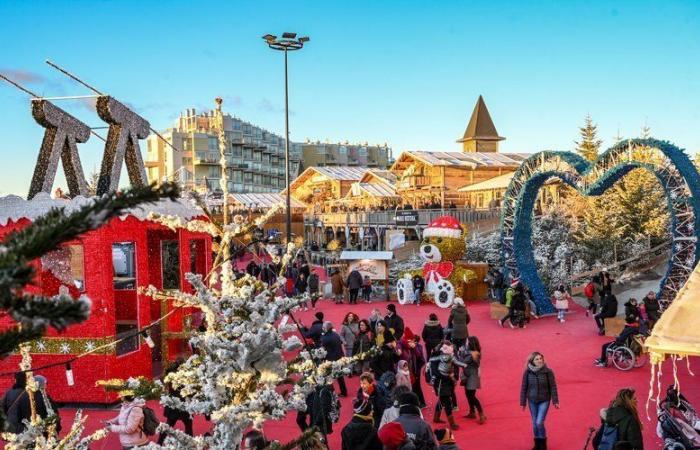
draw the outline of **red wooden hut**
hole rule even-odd
[[[135,333],[167,314],[174,308],[170,301],[156,301],[137,292],[137,288],[152,285],[161,289],[191,292],[191,287],[185,278],[187,272],[206,274],[211,267],[211,236],[178,228],[177,232],[147,218],[150,211],[165,215],[176,215],[186,219],[203,218],[202,211],[183,200],[175,202],[166,200],[133,211],[71,242],[37,261],[40,271],[35,284],[29,290],[49,295],[65,292],[76,298],[84,294],[92,300],[90,319],[59,333],[52,329],[41,339],[32,343],[33,367],[59,362]],[[143,375],[149,377],[159,376],[168,362],[189,352],[187,340],[188,331],[197,324],[191,309],[178,308],[157,326],[150,328],[150,335],[156,346],[150,349],[142,335],[137,335],[77,360],[70,365],[75,379],[73,386],[68,386],[65,365],[35,371],[47,377],[49,394],[59,402],[84,403],[112,403],[116,397],[95,386],[96,380]],[[41,193],[29,201],[16,196],[0,197],[0,242],[8,233],[26,226],[53,206],[65,206],[69,211],[90,200],[80,197],[70,200],[50,198],[48,194]],[[0,373],[17,370],[20,355],[14,354],[0,362]],[[13,382],[12,375],[0,378],[0,388],[7,389]],[[5,327],[13,325],[5,318],[1,325]]]

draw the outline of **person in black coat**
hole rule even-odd
[[[604,324],[604,318],[611,318],[617,316],[618,304],[616,297],[612,293],[608,293],[602,298],[601,303],[601,311],[594,316],[596,323],[599,328],[599,335],[604,335],[605,331]]]
[[[660,305],[657,298],[656,299],[656,294],[651,290],[643,300],[648,320],[648,328],[651,330],[660,317]]]
[[[558,410],[559,406],[558,392],[556,382],[553,371],[546,365],[543,355],[538,352],[533,352],[529,357],[527,363],[526,368],[523,374],[520,395],[520,406],[524,409],[529,406],[532,421],[534,437],[535,449],[547,449],[547,443],[546,432],[544,422],[551,402]]]
[[[606,425],[617,428],[617,437],[616,448],[621,448],[632,450],[643,450],[643,444],[642,427],[637,408],[637,400],[634,389],[629,388],[625,388],[618,391],[616,397],[610,404],[609,408],[601,410],[601,414],[602,424],[593,440],[594,449],[599,447],[601,441],[604,427]]]
[[[257,278],[261,271],[260,266],[254,261],[250,261],[246,267],[246,272],[250,275],[255,278]]]
[[[599,367],[607,367],[607,352],[610,347],[614,345],[625,345],[630,338],[640,333],[637,321],[634,316],[629,315],[625,317],[625,326],[618,336],[612,341],[604,344],[601,348],[601,357],[594,362]]]
[[[343,344],[341,337],[333,330],[333,323],[326,321],[323,325],[323,334],[321,338],[321,345],[326,351],[326,361],[336,361],[344,357]],[[347,397],[347,390],[344,377],[340,376],[337,379],[340,391],[340,397]]]
[[[193,437],[193,420],[190,414],[186,411],[168,406],[164,406],[163,414],[166,418],[168,425],[172,427],[179,421],[182,421],[185,428],[185,433]],[[169,383],[165,383],[165,388],[168,394],[173,397],[177,398],[181,400],[183,399],[179,389],[174,389]],[[182,358],[179,358],[165,370],[165,375],[175,372],[184,361]],[[166,433],[161,433],[158,440],[158,444],[162,445],[166,437]]]
[[[341,433],[342,450],[382,450],[382,445],[378,438],[374,423],[372,403],[365,398],[354,399],[353,406],[353,415],[351,420],[343,429]]]
[[[403,336],[404,330],[404,322],[402,318],[396,314],[396,305],[389,303],[386,308],[387,314],[384,319],[389,329],[392,333],[395,339],[400,341]]]
[[[425,323],[421,336],[425,343],[426,355],[426,359],[429,359],[436,347],[441,344],[444,339],[444,330],[438,319],[437,315],[435,313],[431,313],[428,320]]]
[[[335,407],[333,403],[336,399],[334,395],[333,385],[325,384],[316,386],[315,390],[307,397],[307,409],[306,413],[310,416],[310,421],[309,425],[317,427],[320,432],[325,435],[332,434],[333,430],[332,426],[333,420],[331,413]]]
[[[302,326],[301,329],[304,338],[312,340],[315,346],[318,347],[320,346],[321,337],[323,333],[323,324],[324,316],[323,312],[320,311],[315,313],[316,320],[312,323],[311,327]]]
[[[424,279],[419,273],[413,276],[412,282],[414,291],[415,300],[415,304],[420,304],[421,302],[422,295],[425,290],[425,283]]]

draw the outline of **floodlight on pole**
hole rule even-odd
[[[306,36],[296,39],[297,34],[290,32],[284,32],[279,40],[275,35],[267,34],[262,37],[270,48],[274,50],[284,51],[285,98],[285,163],[286,209],[286,233],[287,243],[291,242],[291,205],[290,172],[289,130],[288,84],[288,63],[287,52],[302,49],[305,43],[310,41]]]

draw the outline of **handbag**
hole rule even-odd
[[[569,308],[569,304],[567,299],[562,299],[560,300],[556,300],[555,304],[555,308],[559,310],[566,310]]]

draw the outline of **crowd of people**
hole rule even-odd
[[[344,377],[338,377],[334,384],[319,384],[306,399],[306,410],[297,412],[296,423],[302,432],[313,426],[325,437],[340,429],[342,450],[422,450],[459,450],[453,432],[459,429],[458,403],[466,402],[463,418],[480,425],[488,421],[478,394],[481,388],[482,345],[477,336],[469,333],[470,315],[463,300],[457,297],[444,324],[434,312],[429,313],[419,334],[406,325],[393,302],[386,304],[384,312],[375,307],[365,319],[353,311],[348,311],[339,325],[327,320],[323,311],[315,311],[313,322],[307,326],[300,322],[300,331],[308,348],[324,348],[327,362],[368,352],[373,356],[355,364],[349,377],[359,377],[359,387],[356,393],[350,393]],[[543,353],[533,352],[527,359],[522,376],[519,405],[530,412],[535,450],[547,449],[546,417],[551,404],[559,409],[559,395],[554,371],[546,364]],[[634,390],[624,388],[601,414],[601,425],[593,441],[596,449],[611,439],[605,431],[613,426],[617,431],[616,448],[643,449],[640,420]],[[486,277],[491,297],[503,302],[509,311],[498,321],[501,327],[524,328],[537,313],[528,288],[516,278],[506,289],[502,272],[492,268]],[[604,344],[596,364],[605,367],[609,347],[627,342],[631,335],[648,332],[660,318],[659,302],[651,291],[640,303],[632,297],[625,305],[625,327],[615,340]],[[118,435],[124,449],[148,443],[149,437],[142,431],[148,418],[144,400],[125,395],[118,415],[104,424]],[[586,315],[592,314],[600,331],[604,333],[605,318],[616,316],[618,305],[612,287],[615,280],[603,270],[586,285],[583,292],[588,301]],[[285,273],[284,293],[289,297],[307,293],[314,310],[321,296],[319,277],[304,258],[297,258]],[[2,398],[2,407],[12,432],[21,432],[31,415],[25,373],[18,373],[14,386]],[[354,270],[344,276],[337,270],[331,276],[331,291],[334,302],[356,305],[359,299],[370,302],[371,280]],[[36,413],[42,417],[59,417],[57,408],[46,392],[46,378],[35,376],[39,388],[35,393]],[[571,299],[571,293],[561,284],[551,297],[559,320],[563,324]],[[278,267],[274,263],[260,264],[252,260],[245,268],[245,272],[264,281],[272,281]],[[193,435],[192,415],[167,406],[163,412],[169,426],[181,421],[187,434]],[[251,430],[245,435],[241,449],[264,449],[269,443],[260,430]],[[341,403],[337,397],[352,397],[352,416],[348,423],[339,424]],[[437,400],[430,418],[424,389],[432,389]],[[419,300],[426,285],[419,274],[412,280],[416,296]],[[178,398],[179,392],[166,385],[169,394]],[[177,361],[165,371],[176,370],[181,361]],[[160,435],[158,441],[162,443],[166,435]],[[308,305],[302,303],[301,308],[308,310]]]

